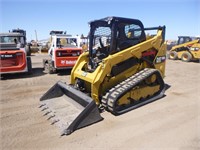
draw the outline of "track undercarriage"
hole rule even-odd
[[[159,72],[155,69],[145,68],[147,69],[145,69],[130,77],[124,81],[120,83],[108,91],[102,98],[102,104],[105,108],[107,110],[111,112],[112,114],[117,115],[124,113],[141,106],[145,104],[153,101],[163,96],[165,89],[164,82]]]

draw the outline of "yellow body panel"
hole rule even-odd
[[[200,59],[200,43],[195,43],[195,45],[194,43],[190,49],[190,51],[194,59]]]
[[[191,51],[192,54],[194,59],[200,59],[200,50],[196,51]]]
[[[87,82],[87,88],[91,94],[91,97],[95,100],[96,104],[100,104],[100,100],[99,97],[104,95],[107,90],[108,90],[120,82],[124,80],[143,69],[147,67],[152,68],[147,63],[143,63],[140,65],[138,64],[119,74],[113,77],[111,77],[111,70],[113,66],[131,58],[136,58],[140,59],[142,56],[142,52],[149,51],[153,49],[157,51],[157,53],[156,57],[154,61],[155,68],[159,70],[163,78],[165,74],[165,61],[163,62],[155,62],[160,60],[163,59],[161,58],[166,56],[166,43],[162,43],[162,32],[163,31],[159,30],[156,36],[138,44],[128,48],[124,50],[108,56],[108,57],[104,58],[97,68],[96,68],[94,72],[88,72],[85,70],[85,66],[86,66],[88,62],[89,54],[88,52],[84,52],[78,59],[76,64],[73,68],[71,72],[71,84],[75,84],[75,82],[77,78]]]

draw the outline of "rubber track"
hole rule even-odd
[[[106,110],[110,111],[111,113],[115,115],[119,115],[141,106],[145,104],[155,100],[163,96],[164,94],[165,89],[164,82],[160,73],[157,69],[145,68],[145,69],[141,71],[130,77],[124,81],[123,81],[108,91],[102,98],[102,104]],[[138,84],[144,80],[152,75],[152,74],[156,74],[157,75],[157,79],[160,85],[160,89],[157,95],[154,96],[141,102],[134,105],[129,105],[131,106],[122,110],[118,111],[115,106],[117,106],[117,102],[121,97],[132,89]]]

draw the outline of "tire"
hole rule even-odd
[[[51,60],[43,60],[44,72],[50,74],[52,74],[56,72],[56,69],[53,67],[52,62]]]
[[[32,66],[31,57],[27,57],[27,64],[28,72],[26,73],[31,74],[32,74]]]
[[[192,58],[192,55],[188,52],[184,52],[181,57],[181,60],[185,62],[190,62]]]
[[[5,74],[0,74],[0,80],[5,80],[6,78]]]
[[[31,50],[29,45],[25,47],[26,54],[27,56],[31,56]]]
[[[178,55],[176,51],[171,51],[169,54],[169,59],[173,60],[177,60],[178,59]]]
[[[45,63],[44,66],[44,72],[48,74],[53,74],[53,70],[51,68],[48,63]]]

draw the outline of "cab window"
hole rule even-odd
[[[138,25],[132,24],[128,24],[130,25],[126,25],[125,28],[125,33],[126,37],[130,39],[135,38],[140,38],[140,37],[142,33],[141,27]]]

